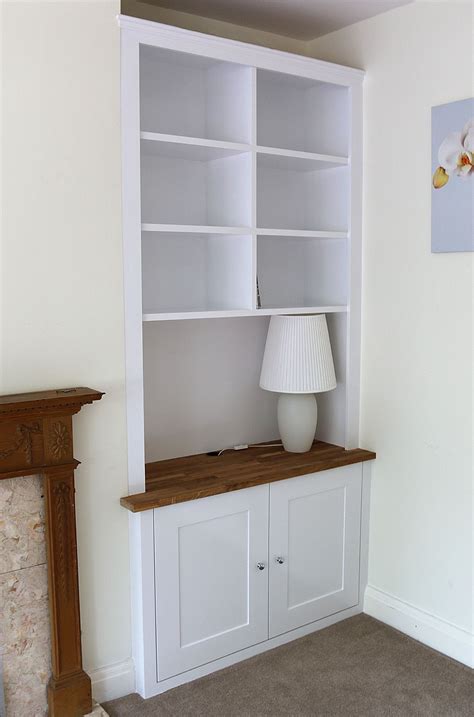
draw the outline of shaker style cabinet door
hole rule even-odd
[[[271,484],[270,489],[270,550],[269,554],[270,638],[350,607],[358,603],[360,524],[362,470],[360,464],[335,469]]]
[[[158,659],[158,679],[162,680],[268,639],[268,504],[269,486],[265,485],[161,508],[154,510],[155,532],[155,577]]]

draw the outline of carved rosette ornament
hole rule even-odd
[[[72,445],[71,438],[68,429],[65,424],[60,421],[53,423],[51,430],[49,447],[52,454],[56,460],[59,460],[66,457],[68,454]]]

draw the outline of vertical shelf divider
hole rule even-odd
[[[257,260],[257,236],[256,232],[257,226],[257,154],[256,150],[257,142],[257,70],[254,66],[251,70],[252,115],[251,118],[251,134],[252,156],[252,174],[251,181],[252,201],[251,222],[252,236],[252,309],[258,309],[257,284],[258,271]]]

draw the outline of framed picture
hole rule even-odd
[[[474,97],[441,105],[432,108],[432,214],[431,251],[435,253],[458,252],[474,252]]]

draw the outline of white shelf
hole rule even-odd
[[[291,237],[312,238],[347,239],[349,235],[347,232],[316,230],[285,229],[265,228],[257,228],[256,233],[261,236],[278,236]]]
[[[349,308],[345,305],[339,306],[290,307],[289,308],[273,307],[252,310],[242,309],[218,311],[175,312],[147,313],[143,313],[143,322],[166,321],[219,318],[246,317],[253,317],[289,314],[346,313]]]
[[[252,230],[248,227],[238,227],[199,225],[175,224],[164,224],[142,223],[141,228],[142,232],[157,232],[189,234],[199,234],[248,235]]]
[[[142,154],[154,156],[164,156],[197,161],[209,161],[250,151],[252,146],[241,143],[229,142],[200,138],[151,132],[140,132]]]
[[[319,154],[308,152],[269,147],[264,147],[258,146],[257,150],[260,165],[278,169],[288,169],[298,171],[314,171],[328,169],[347,165],[349,161],[347,157]]]
[[[247,235],[253,231],[249,226],[224,226],[204,225],[170,224],[142,223],[141,228],[142,232],[191,233],[202,234]],[[317,230],[283,229],[272,228],[256,228],[256,234],[263,236],[283,236],[294,237],[346,239],[349,235],[348,232],[344,232]]]

